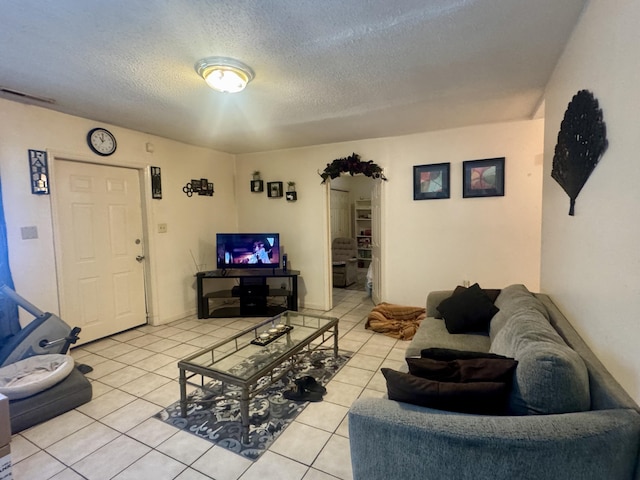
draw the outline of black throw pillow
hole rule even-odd
[[[406,360],[411,374],[419,377],[442,382],[456,382],[460,383],[483,382],[503,382],[510,386],[512,382],[514,372],[518,364],[517,360],[505,358],[474,358],[447,360],[436,360],[428,358],[407,358]]]
[[[477,283],[465,290],[444,300],[438,305],[437,309],[442,315],[448,332],[452,334],[487,331],[489,323],[493,317],[499,310],[482,290]]]
[[[467,351],[454,349],[435,347],[421,349],[421,358],[430,358],[436,360],[445,360],[445,361],[461,359],[484,358],[506,359],[510,357],[492,353],[484,352]]]
[[[464,383],[442,382],[421,378],[413,375],[386,368],[381,369],[386,380],[389,399],[431,408],[464,413],[494,415],[500,415],[505,413],[509,388],[505,383],[497,382],[480,382]]]

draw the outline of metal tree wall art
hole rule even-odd
[[[569,215],[574,216],[576,198],[607,148],[606,129],[602,113],[597,100],[590,91],[582,90],[576,94],[568,105],[558,136],[558,140],[555,150],[551,175],[567,193],[570,199],[570,206]]]

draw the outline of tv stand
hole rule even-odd
[[[209,318],[265,316],[274,316],[286,310],[298,311],[298,296],[297,279],[300,272],[295,270],[267,269],[250,270],[232,269],[197,272],[197,304],[198,318],[202,319]],[[210,280],[228,279],[229,278],[238,278],[240,283],[229,290],[223,290],[204,293],[204,283]],[[209,298],[231,298],[236,297],[240,299],[240,307],[220,307],[211,311],[209,305]],[[271,288],[267,283],[268,278],[285,278],[290,279],[290,288]],[[286,297],[287,307],[273,307],[267,305],[267,297]]]

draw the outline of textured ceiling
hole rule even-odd
[[[4,0],[0,12],[0,87],[50,99],[55,103],[32,102],[59,111],[228,152],[240,153],[397,135],[476,124],[532,118],[541,102],[543,90],[587,0],[116,0],[101,2],[81,0]],[[230,56],[250,65],[257,76],[241,94],[220,94],[210,89],[193,69],[197,60],[210,56]],[[18,99],[11,94],[0,94],[3,98]]]

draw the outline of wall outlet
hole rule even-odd
[[[168,227],[166,223],[159,223],[158,226],[158,233],[167,233]]]

